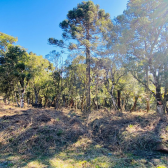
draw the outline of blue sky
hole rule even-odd
[[[53,46],[49,45],[47,41],[49,37],[53,37],[61,40],[61,36],[62,32],[60,27],[59,29],[59,23],[65,19],[68,12],[70,10],[77,6],[78,3],[82,2],[82,0],[0,0],[0,31],[18,38],[17,44],[27,49],[28,52],[32,51],[34,53],[45,56],[47,54],[51,51],[57,49]],[[94,4],[99,4],[100,8],[106,10],[104,11],[110,13],[112,20],[116,16],[121,14],[126,9],[126,5],[128,0],[93,0]]]

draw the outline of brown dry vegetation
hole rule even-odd
[[[167,147],[168,141],[168,119],[167,115],[163,116],[159,116],[154,113],[136,112],[130,113],[122,112],[110,112],[106,109],[94,111],[88,116],[84,116],[78,111],[66,109],[62,109],[59,111],[52,109],[42,109],[26,108],[22,109],[11,106],[5,106],[1,101],[0,108],[0,167],[71,167],[130,167],[159,167],[159,165],[163,167],[168,167]]]

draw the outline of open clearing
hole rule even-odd
[[[63,168],[80,167],[97,168],[102,167],[106,168],[145,167],[143,168],[152,167],[161,168],[168,167],[167,143],[168,141],[168,116],[159,116],[154,113],[136,112],[131,113],[127,112],[110,112],[106,109],[94,111],[88,116],[84,116],[78,111],[71,109],[61,109],[57,111],[53,109],[17,108],[13,106],[6,106],[1,103],[0,106],[0,168],[10,167],[41,168]]]

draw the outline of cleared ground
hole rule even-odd
[[[102,109],[98,111],[94,111],[88,116],[83,116],[81,112],[70,109],[61,109],[57,111],[53,109],[42,109],[26,108],[22,109],[11,106],[5,106],[1,100],[0,109],[0,167],[6,167],[47,168],[68,168],[75,167],[80,168],[91,167],[96,168],[103,167],[107,168],[144,167],[144,168],[151,167],[161,168],[168,167],[168,151],[167,147],[168,141],[168,119],[167,115],[163,116],[159,116],[152,112],[148,113],[142,112],[135,112],[131,113],[125,112],[111,112],[106,109]]]

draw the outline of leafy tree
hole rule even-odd
[[[17,42],[17,38],[15,38],[11,36],[4,33],[0,32],[0,56],[1,60],[2,58],[7,51],[9,46],[13,44],[15,42]]]
[[[28,90],[27,95],[29,98],[32,88],[35,93],[36,103],[37,103],[39,97],[39,93],[42,88],[45,84],[46,82],[45,78],[49,81],[52,79],[49,79],[49,74],[51,74],[51,70],[53,69],[52,64],[50,64],[48,60],[43,59],[42,56],[37,56],[31,52],[30,54],[27,53],[25,49],[24,49],[19,46],[15,46],[14,47],[13,42],[17,41],[17,39],[3,33],[0,33],[0,46],[1,48],[0,53],[1,51],[0,58],[0,90],[4,95],[4,100],[9,99],[11,95],[15,94],[15,98],[18,105],[18,106],[23,107],[24,105],[24,99],[26,91],[27,90]],[[18,96],[20,99],[20,104],[19,106],[18,100]]]
[[[83,109],[83,105],[85,97],[84,92],[85,94],[85,69],[86,67],[84,63],[85,62],[85,58],[82,56],[76,56],[78,57],[74,58],[72,62],[65,67],[65,83],[64,88],[65,86],[64,92],[64,96],[68,99],[68,103],[69,105],[71,100],[71,105],[74,100],[75,100],[76,109],[79,101],[81,101],[81,105],[79,105],[82,111]]]
[[[19,90],[20,98],[20,106],[23,107],[24,100],[24,96],[25,90],[31,77],[31,74],[27,71],[27,67],[28,55],[25,50],[17,46],[9,46],[8,49],[3,58],[4,61],[3,62],[1,65],[1,74],[3,78],[3,82],[6,82],[5,91],[7,95],[7,89],[9,94],[11,93],[11,90],[14,90],[14,86],[17,85]],[[3,85],[4,87],[4,83],[2,83]]]
[[[52,76],[53,80],[53,84],[55,85],[55,97],[54,95],[53,99],[55,102],[55,108],[57,109],[59,106],[61,102],[61,96],[63,88],[63,77],[62,79],[64,67],[63,64],[63,59],[62,54],[61,54],[55,50],[52,51],[44,57],[47,59],[52,63],[53,63],[54,67]]]
[[[168,19],[166,13],[165,7],[163,8],[164,5],[167,5],[165,1],[163,0],[154,1],[150,0],[144,1],[146,0],[137,1],[130,0],[127,6],[127,10],[125,10],[123,14],[117,17],[114,24],[118,32],[117,36],[115,40],[117,41],[116,50],[125,58],[124,63],[127,63],[127,67],[132,73],[135,78],[146,88],[147,94],[147,112],[149,109],[149,92],[156,98],[157,102],[162,103],[162,99],[161,95],[160,88],[163,84],[161,75],[163,71],[164,61],[167,54],[166,52],[167,44],[165,39],[167,39],[167,23]],[[150,88],[151,83],[156,87],[156,91],[154,93]],[[152,73],[152,78],[149,79],[149,73]],[[158,58],[161,61],[157,62]]]
[[[46,81],[47,78],[48,80],[49,73],[51,76],[51,72],[48,71],[52,69],[53,69],[52,64],[50,64],[50,62],[42,57],[43,56],[38,56],[35,54],[31,52],[30,54],[29,52],[29,70],[32,74],[32,77],[30,81],[31,82],[35,97],[35,104],[39,103],[38,102],[39,97],[39,93],[43,86]]]
[[[12,92],[14,85],[13,81],[13,77],[9,75],[10,70],[13,70],[11,69],[7,69],[7,67],[3,65],[5,64],[6,66],[6,52],[8,51],[9,47],[13,45],[13,43],[17,41],[17,39],[11,36],[4,33],[0,32],[0,79],[1,77],[0,84],[0,92],[6,93],[5,94],[5,95],[4,99],[6,103],[6,98],[10,98],[9,97]]]

